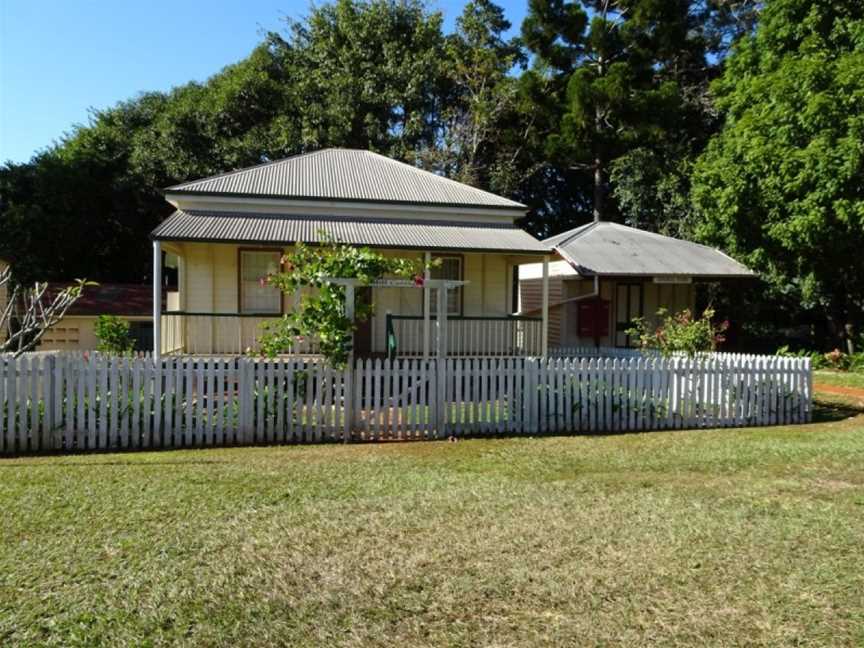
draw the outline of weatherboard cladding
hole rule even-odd
[[[490,251],[534,253],[548,253],[550,248],[519,228],[509,225],[450,223],[388,219],[293,217],[265,214],[178,210],[151,233],[153,239],[167,241],[192,241],[220,243],[247,243],[285,245],[298,242],[321,243],[330,238],[349,244],[383,248]]]
[[[522,204],[437,175],[369,151],[344,149],[326,149],[169,187],[166,192],[298,199],[385,202],[438,205],[465,206],[527,210]]]
[[[666,275],[704,277],[750,277],[754,274],[747,268],[719,250],[695,243],[648,232],[619,224],[607,222],[597,222],[543,240],[543,244],[551,246],[583,275],[659,276]]]

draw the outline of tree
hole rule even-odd
[[[289,92],[294,105],[300,107],[298,145],[313,149],[331,146],[372,149],[400,159],[411,159],[418,148],[432,143],[438,125],[436,117],[444,81],[445,54],[441,12],[430,12],[421,0],[338,0],[314,8],[304,22],[289,20],[287,38],[270,33],[269,40],[290,82]]]
[[[703,89],[732,39],[752,24],[754,3],[705,0],[658,2],[651,0],[531,0],[522,31],[524,43],[536,56],[537,65],[528,77],[551,77],[559,106],[545,109],[548,116],[546,154],[553,165],[591,175],[591,213],[594,220],[614,218],[622,206],[631,221],[653,223],[653,229],[662,229],[663,214],[646,215],[642,212],[657,208],[659,197],[648,195],[651,189],[641,184],[610,194],[610,187],[647,159],[655,163],[649,180],[672,174],[665,183],[668,190],[675,185],[679,157],[703,142],[710,123]],[[544,106],[544,99],[537,94],[538,106]],[[642,151],[628,157],[636,148]]]
[[[81,297],[83,288],[93,283],[85,280],[77,280],[74,284],[51,295],[48,291],[48,283],[37,283],[31,288],[26,288],[19,284],[13,284],[11,268],[7,267],[0,274],[0,288],[13,285],[5,304],[0,304],[0,330],[3,334],[0,338],[0,353],[12,352],[17,357],[28,351],[35,349],[46,332],[61,321],[71,307]]]
[[[508,127],[517,109],[518,83],[508,72],[524,59],[517,42],[505,39],[504,34],[510,27],[501,8],[488,0],[470,0],[456,21],[456,32],[446,38],[444,49],[447,61],[443,71],[449,84],[441,110],[440,132],[434,145],[423,152],[422,161],[427,168],[464,183],[501,190],[504,184],[512,191],[513,183],[504,169],[519,153],[519,143],[515,148],[507,142]]]
[[[741,41],[727,60],[725,72],[711,87],[726,124],[697,162],[693,179],[693,193],[698,212],[697,232],[704,241],[720,246],[760,271],[774,292],[825,318],[835,338],[850,343],[864,318],[864,183],[864,44],[864,4],[850,0],[819,4],[804,0],[774,0],[767,3],[756,32]]]

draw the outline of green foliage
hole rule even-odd
[[[591,199],[594,218],[613,219],[617,208],[608,201],[610,179],[614,185],[622,176],[610,177],[615,161],[637,148],[648,149],[672,170],[683,151],[686,156],[705,139],[711,119],[703,94],[713,62],[721,58],[730,39],[736,34],[729,26],[740,17],[742,28],[747,29],[748,8],[731,9],[729,4],[708,2],[658,2],[651,0],[599,3],[590,1],[530,0],[528,16],[522,26],[522,39],[536,56],[537,67],[530,76],[553,78],[557,104],[549,107],[539,92],[532,95],[538,105],[546,108],[547,126],[546,155],[553,164],[565,169],[591,173]],[[611,195],[618,200],[629,198],[631,215],[636,197],[645,198],[650,188],[631,188]],[[658,202],[641,200],[638,207],[640,221],[646,220],[647,210],[656,209]],[[647,220],[660,230],[663,214],[651,214]]]
[[[665,356],[682,352],[690,356],[703,352],[714,351],[719,343],[724,341],[723,333],[728,329],[728,321],[717,325],[713,323],[714,310],[707,308],[699,319],[695,319],[688,308],[676,314],[670,314],[665,308],[658,310],[657,315],[661,322],[659,326],[653,327],[643,318],[633,319],[633,327],[627,331],[628,335],[638,337],[641,348],[658,350]]]
[[[97,351],[120,355],[131,353],[134,347],[134,342],[130,334],[130,325],[128,321],[117,316],[111,315],[100,315],[94,325],[94,331],[98,341]]]
[[[755,34],[742,40],[727,61],[725,71],[711,88],[726,121],[722,132],[713,139],[695,167],[693,194],[698,211],[697,231],[702,240],[719,246],[760,271],[773,291],[828,321],[835,340],[842,341],[864,325],[864,266],[860,259],[864,239],[864,77],[864,6],[856,0],[819,3],[808,0],[776,0],[767,3]]]
[[[356,300],[354,323],[345,314],[345,288],[327,279],[356,279],[362,284],[368,284],[386,276],[413,277],[422,286],[423,264],[418,260],[388,257],[372,250],[338,243],[330,243],[325,246],[297,245],[292,253],[282,257],[282,272],[261,279],[292,296],[299,290],[304,289],[298,308],[280,319],[264,325],[265,329],[259,340],[262,354],[271,357],[288,352],[299,342],[313,338],[318,344],[320,352],[332,366],[343,367],[350,356],[352,335],[357,323],[368,320],[372,313],[372,306]]]
[[[841,371],[848,371],[860,373],[864,373],[864,352],[848,353],[844,353],[839,348],[826,353],[816,351],[804,350],[792,351],[787,344],[777,349],[776,355],[792,357],[809,357],[811,360],[811,364],[814,369],[831,369]]]

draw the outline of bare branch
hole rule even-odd
[[[0,314],[0,329],[6,332],[5,340],[0,341],[0,352],[13,352],[16,357],[35,348],[46,332],[61,321],[68,311],[80,298],[85,287],[97,284],[80,279],[72,285],[65,288],[51,297],[47,297],[48,283],[37,283],[31,288],[23,288],[15,284]],[[11,285],[11,270],[8,268],[0,274],[0,286]]]

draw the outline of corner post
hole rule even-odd
[[[161,354],[161,315],[162,293],[162,257],[161,242],[157,240],[153,240],[153,302],[152,306],[153,312],[153,357],[154,361],[158,361]]]
[[[549,257],[544,255],[542,269],[542,320],[541,343],[541,356],[545,358],[548,354],[548,339],[549,317]]]

